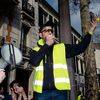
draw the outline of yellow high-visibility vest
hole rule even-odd
[[[66,46],[62,43],[54,45],[53,50],[53,64],[54,62],[53,67],[54,83],[56,88],[59,90],[69,90],[71,89],[70,85],[70,81],[68,71],[66,60],[65,47]],[[33,85],[33,89],[35,92],[42,93],[43,81],[44,74],[42,73],[44,72],[43,69],[44,71],[43,64],[43,60],[42,60],[39,65],[40,66],[36,66],[35,69],[34,74]],[[37,51],[41,48],[40,47],[37,47],[33,48],[33,50]],[[43,45],[43,40],[41,40],[40,39],[39,44]]]
[[[77,100],[81,100],[81,96],[80,94],[77,98]]]

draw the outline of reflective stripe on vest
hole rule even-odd
[[[55,87],[59,90],[70,90],[70,83],[68,71],[66,61],[65,47],[63,43],[59,44],[54,45],[53,50],[53,64],[54,62],[53,66],[53,70],[55,71],[53,71],[54,79]],[[40,65],[35,68],[35,72],[34,76],[33,87],[34,91],[41,93],[42,93],[43,79],[44,75],[43,77],[43,59],[40,63]],[[41,48],[37,47],[35,48],[33,49],[37,51]]]

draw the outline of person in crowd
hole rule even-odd
[[[98,94],[98,100],[100,100],[100,89],[99,87]]]
[[[0,100],[3,100],[5,98],[4,93],[4,88],[0,83]]]
[[[11,94],[5,97],[5,100],[28,100],[28,99],[25,92],[23,87],[17,82],[15,81],[17,80],[15,80],[11,82],[9,86],[11,91]]]
[[[39,40],[37,44],[37,47],[35,47],[31,50],[30,55],[30,60],[34,67],[34,74],[33,87],[35,100],[68,100],[68,93],[71,89],[70,81],[69,76],[68,68],[66,58],[70,58],[80,54],[81,53],[85,51],[89,44],[95,28],[96,28],[97,24],[94,20],[89,24],[91,25],[90,29],[84,37],[84,39],[78,44],[70,44],[60,43],[56,42],[56,38],[55,38],[53,30],[54,24],[52,21],[48,21],[40,27],[39,32],[40,39]]]
[[[77,100],[83,100],[82,97],[81,91],[78,91],[77,96]]]
[[[4,69],[0,69],[0,85],[5,78],[7,76],[5,74],[5,70]]]

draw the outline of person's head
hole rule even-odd
[[[0,83],[0,94],[3,94],[4,92],[4,88]]]
[[[0,68],[0,85],[2,83],[6,76],[5,71],[5,70]]]
[[[11,82],[9,86],[11,91],[16,92],[16,90],[19,86],[19,83],[15,80]]]
[[[52,21],[48,21],[40,27],[39,32],[39,36],[45,40],[45,38],[49,35],[53,35],[53,31],[54,23]]]

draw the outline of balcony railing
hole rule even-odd
[[[24,59],[29,60],[29,53],[31,49],[32,48],[26,47],[28,46],[23,46],[23,48],[21,48],[22,54],[23,54],[23,58],[26,58]]]
[[[22,10],[28,14],[32,17],[34,18],[34,9],[32,5],[27,2],[27,0],[23,0],[22,5]]]

